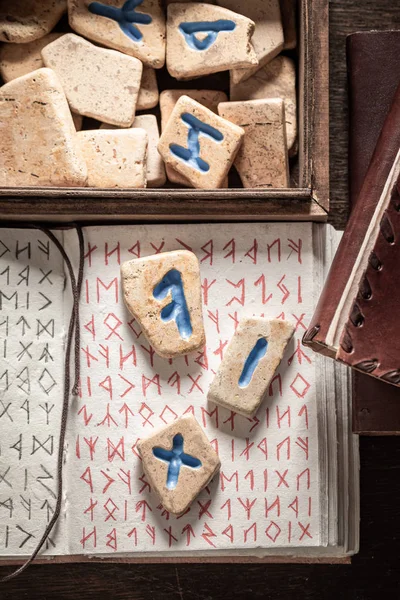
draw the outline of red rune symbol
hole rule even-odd
[[[152,526],[148,524],[145,529],[146,533],[150,538],[153,546],[155,545],[156,535],[156,531],[155,526]]]
[[[280,319],[285,320],[285,314],[286,313],[282,312],[276,317],[276,319]]]
[[[82,480],[89,485],[90,491],[92,494],[93,492],[93,484],[90,467],[87,467],[87,468],[84,472],[80,477],[81,481]]]
[[[93,413],[92,413],[88,416],[86,405],[85,405],[81,407],[82,408],[78,411],[78,415],[81,415],[82,412],[83,414],[84,425],[87,426],[90,422],[93,416]]]
[[[236,416],[237,416],[237,413],[233,411],[230,411],[230,415],[224,422],[223,420],[223,424],[230,423],[231,425],[230,430],[233,431],[235,427],[234,421]]]
[[[219,355],[222,362],[223,358],[223,352],[228,343],[228,340],[225,341],[219,340],[219,345],[217,349],[212,353],[215,355]]]
[[[266,292],[266,279],[264,274],[263,274],[254,282],[254,286],[256,286],[256,287],[261,285],[261,289],[262,303],[265,304],[272,298],[272,293],[270,293],[267,297]]]
[[[101,387],[110,394],[109,395],[110,400],[112,400],[113,393],[112,386],[112,380],[110,376],[107,376],[104,380],[99,383],[99,387]]]
[[[110,405],[111,404],[107,403],[107,408],[106,413],[102,421],[98,423],[98,426],[103,426],[107,423],[107,427],[110,427],[112,422],[115,426],[119,427],[116,421],[113,417],[110,412]]]
[[[177,394],[180,395],[181,389],[181,378],[178,372],[176,370],[169,378],[167,382],[171,387],[176,387],[177,391]]]
[[[298,243],[294,242],[292,239],[288,238],[289,245],[288,243],[288,245],[291,250],[291,251],[288,255],[287,260],[288,260],[294,251],[297,255],[298,263],[302,264],[301,252],[302,248],[302,241],[299,237],[298,242]]]
[[[230,478],[229,476],[228,478],[222,471],[220,473],[221,491],[224,491],[226,487],[225,482],[229,482],[231,483],[233,479],[235,482],[235,489],[237,493],[239,490],[238,471],[233,472],[233,473]]]
[[[278,485],[275,487],[279,487],[278,488],[283,484],[288,488],[289,488],[289,484],[287,483],[286,478],[288,473],[288,469],[286,469],[282,475],[279,471],[275,470],[275,472],[277,475],[279,479]]]
[[[98,440],[99,439],[98,436],[93,440],[93,439],[92,435],[89,439],[85,438],[84,439],[84,440],[88,447],[89,448],[90,460],[93,461],[94,459],[95,448]]]
[[[305,421],[306,429],[308,429],[308,410],[306,405],[303,405],[300,410],[298,414],[299,417],[301,417],[304,413],[305,417]]]
[[[214,449],[217,455],[219,455],[219,450],[218,439],[214,438],[216,439],[211,440],[210,443],[210,444]],[[208,486],[204,489],[208,490]]]
[[[291,415],[290,406],[287,407],[286,411],[281,414],[280,411],[278,404],[276,407],[276,414],[278,427],[280,430],[281,426],[281,423],[284,418],[287,417],[287,425],[290,429],[291,425]]]
[[[222,533],[222,535],[224,535],[228,537],[228,540],[229,538],[232,544],[234,541],[234,531],[232,525],[228,525],[228,526]]]
[[[162,504],[159,504],[157,507],[157,509],[161,511],[161,515],[163,518],[164,516],[166,520],[169,520],[170,516],[170,512],[165,509]]]
[[[300,328],[300,326],[305,330],[307,330],[307,328],[303,321],[304,317],[305,317],[305,313],[302,313],[298,318],[295,314],[291,313],[294,318],[296,322],[295,325],[295,330],[296,332],[299,326]]]
[[[142,391],[144,396],[146,397],[147,395],[147,390],[152,384],[156,386],[158,395],[161,395],[161,391],[160,378],[159,374],[155,374],[153,378],[149,378],[142,374]]]
[[[268,469],[265,469],[264,472],[264,492],[266,492],[268,488]]]
[[[271,381],[268,392],[269,396],[273,396],[274,392],[273,389],[273,385],[275,381],[278,381],[278,384],[279,396],[282,397],[282,384],[281,375],[278,373]]]
[[[155,251],[155,254],[159,254],[163,248],[166,242],[162,241],[160,246],[158,247],[154,244],[151,242],[150,244]]]
[[[115,551],[117,551],[117,535],[116,530],[117,529],[113,528],[110,533],[108,533],[106,537],[107,539],[106,546],[110,548]]]
[[[131,495],[131,470],[125,471],[121,468],[119,470],[118,477],[121,481],[121,482],[127,486],[129,495]],[[124,474],[123,475],[122,477],[120,473]]]
[[[302,299],[301,284],[301,278],[302,277],[298,276],[298,302],[299,304],[302,303]]]
[[[83,531],[82,538],[80,541],[81,545],[82,545],[84,549],[86,546],[86,542],[92,538],[93,536],[93,548],[96,548],[97,544],[97,537],[96,529],[95,525],[93,529],[90,533],[86,534],[86,530],[83,526]]]
[[[297,491],[301,490],[300,489],[300,484],[303,476],[306,476],[306,481],[307,489],[311,488],[310,487],[310,470],[311,469],[307,468],[303,471],[296,477],[297,481]]]
[[[176,543],[178,541],[176,537],[172,534],[172,528],[170,525],[168,529],[164,528],[164,530],[167,534],[169,539],[169,547],[173,546],[172,545],[172,541],[173,539]]]
[[[207,426],[206,419],[206,415],[211,419],[215,414],[215,424],[216,428],[218,428],[219,416],[218,406],[216,406],[213,410],[209,412],[203,407],[201,407],[201,409],[203,425],[205,427]]]
[[[203,515],[205,515],[212,519],[213,519],[213,515],[208,510],[212,502],[211,498],[210,500],[207,500],[204,504],[200,501],[198,499],[197,503],[198,503],[200,508],[198,517],[199,521]]]
[[[281,510],[280,505],[280,498],[277,494],[276,498],[273,503],[272,503],[268,505],[268,501],[266,497],[265,500],[265,518],[269,518],[269,514],[272,510],[276,509],[276,517],[280,517]]]
[[[227,254],[222,257],[225,259],[230,257],[232,258],[232,262],[234,265],[235,261],[236,241],[232,238],[223,248],[223,250],[228,250]]]
[[[201,285],[203,293],[203,302],[206,307],[208,304],[209,291],[212,286],[216,283],[216,279],[212,280],[209,284],[207,278],[204,278],[202,285]]]
[[[250,451],[253,446],[254,446],[254,442],[249,443],[249,438],[246,438],[246,445],[242,452],[241,452],[240,456],[245,456],[246,460],[249,460],[250,456]]]
[[[229,499],[222,505],[221,505],[220,509],[223,510],[226,506],[227,508],[227,519],[230,520],[231,518],[231,512],[232,514],[231,507],[231,499]]]
[[[286,459],[290,461],[290,436],[287,436],[283,441],[278,444],[277,443],[276,449],[277,459],[279,462],[280,458],[280,454],[283,447],[286,446]]]
[[[305,358],[310,365],[311,361],[311,360],[305,353],[302,349],[300,343],[300,339],[298,339],[297,342],[297,347],[295,351],[288,360],[288,365],[292,365],[291,364],[295,356],[297,359],[299,364],[302,364],[302,359]]]
[[[182,518],[187,514],[190,512],[190,508],[191,507],[187,508],[185,512],[180,515],[176,517],[177,520]],[[167,513],[168,515],[170,514],[168,513]],[[206,487],[205,489],[207,489]],[[168,516],[167,518],[169,518]]]
[[[256,416],[252,417],[254,418],[247,418],[247,420],[251,423],[253,423],[252,427],[249,429],[249,433],[250,433],[259,425],[260,421],[258,417]]]
[[[152,508],[151,507],[146,500],[141,500],[136,503],[135,509],[136,513],[141,513],[141,521],[144,522],[146,521],[147,511],[148,509],[151,513],[152,512]]]
[[[247,530],[244,530],[244,543],[248,542],[247,541],[248,536],[250,532],[253,532],[253,542],[256,542],[257,538],[257,525],[255,521]]]
[[[309,523],[305,526],[300,522],[298,522],[298,524],[302,532],[299,538],[299,542],[300,540],[301,542],[306,534],[311,540],[312,538],[312,536],[309,531],[310,523]]]
[[[205,255],[200,261],[200,263],[202,263],[208,259],[209,259],[209,263],[211,267],[213,263],[213,241],[212,239],[207,242],[201,248],[205,254]]]
[[[267,440],[268,439],[264,438],[258,443],[257,448],[264,454],[266,461],[268,458],[268,453]]]
[[[230,306],[234,301],[238,302],[241,306],[244,306],[245,300],[245,279],[243,278],[236,283],[230,281],[230,280],[226,279],[227,284],[228,283],[235,288],[240,288],[241,290],[239,299],[237,296],[233,296],[230,301],[226,303],[226,306]]]
[[[119,458],[123,461],[125,461],[125,454],[124,437],[121,437],[116,446],[113,443],[108,437],[107,440],[108,461],[111,462],[113,461],[115,457]]]
[[[237,498],[239,502],[242,506],[244,509],[246,513],[247,520],[250,520],[251,516],[251,510],[255,504],[257,500],[256,498],[251,502],[247,497],[245,501],[245,503],[241,498]]]
[[[118,278],[116,277],[111,280],[108,284],[104,283],[99,277],[96,277],[97,302],[99,305],[100,301],[101,293],[100,289],[101,287],[107,291],[114,287],[114,289],[115,303],[118,304],[119,290]]]
[[[201,351],[197,351],[197,356],[194,360],[194,362],[203,368],[204,370],[208,370],[208,364],[207,349],[208,348],[204,347],[204,350],[200,352]]]
[[[120,394],[120,397],[123,398],[133,389],[135,388],[135,385],[127,379],[120,374],[118,374],[118,377],[125,382],[128,386],[124,391],[124,392]]]
[[[135,526],[128,534],[127,534],[129,538],[132,538],[133,536],[134,541],[134,545],[136,548],[138,540],[137,534],[137,530]]]
[[[90,513],[90,519],[93,523],[94,515],[94,510],[98,503],[98,501],[95,501],[95,503],[91,497],[89,507],[84,510],[84,514],[86,514]]]
[[[150,363],[151,367],[154,367],[154,360],[155,352],[152,346],[150,344],[148,349],[143,345],[141,345],[141,347],[144,351],[148,353],[150,359]]]
[[[109,368],[109,347],[101,344],[99,344],[99,355],[105,359],[106,367],[107,368]]]
[[[253,491],[254,487],[254,474],[253,470],[250,470],[244,477],[245,480],[249,479],[250,483],[250,490]]]
[[[139,239],[132,247],[128,249],[128,252],[132,254],[137,258],[140,258],[141,256],[140,243]]]
[[[204,393],[204,392],[198,382],[202,376],[202,374],[200,374],[194,379],[189,373],[188,375],[189,379],[191,380],[193,384],[190,389],[188,393],[189,394],[191,394],[194,390],[195,389],[199,390],[203,395]]]
[[[90,321],[86,324],[85,323],[84,327],[92,336],[92,341],[95,341],[96,337],[95,326],[94,315],[92,315],[92,317]]]
[[[105,522],[111,519],[114,521],[118,520],[117,519],[114,515],[116,511],[119,511],[119,508],[111,498],[109,498],[105,504],[104,503],[103,508],[106,510],[107,514],[106,518],[104,520]],[[111,506],[111,511],[109,507],[109,506]]]
[[[91,361],[95,361],[98,362],[98,360],[95,356],[90,353],[89,347],[87,344],[86,349],[82,347],[81,349],[85,356],[86,356],[86,361],[88,369],[89,368],[91,368]]]
[[[120,243],[118,242],[115,248],[109,251],[108,246],[108,242],[106,242],[105,245],[105,263],[106,267],[109,263],[109,259],[112,255],[116,253],[117,259],[117,264],[119,265],[121,264],[120,259]]]
[[[306,457],[306,460],[308,460],[309,456],[309,438],[307,437],[304,439],[300,437],[297,437],[296,445],[300,447],[304,452]]]
[[[88,251],[85,255],[84,253],[84,259],[88,259],[89,267],[93,266],[92,265],[92,254],[96,249],[97,251],[97,246],[91,246],[90,241],[88,244]]]
[[[178,416],[176,412],[171,409],[168,405],[166,405],[160,414],[160,419],[166,424],[168,424],[176,420]],[[166,416],[168,412],[172,417],[173,418],[169,418]],[[163,418],[165,414],[166,418]]]
[[[80,448],[79,435],[78,435],[76,440],[75,449],[76,456],[79,460],[81,458],[80,453]]]
[[[216,325],[216,329],[218,334],[220,333],[219,322],[219,312],[217,308],[214,315],[210,310],[207,311],[208,315],[208,318]]]
[[[309,497],[308,502],[308,516],[311,517],[311,515],[312,509],[311,511],[312,503],[312,499],[313,498]]]
[[[285,304],[284,303],[287,299],[289,297],[290,293],[285,285],[282,283],[283,281],[286,277],[286,275],[284,275],[280,280],[277,285],[278,289],[282,292],[283,295],[281,300],[281,304]]]
[[[124,340],[123,339],[119,333],[118,334],[117,329],[121,326],[123,322],[113,313],[109,313],[103,322],[109,330],[111,332],[104,339],[108,340],[114,335],[120,339],[122,341]]]
[[[266,528],[265,532],[267,536],[274,544],[281,533],[281,529],[275,522],[271,521],[271,522],[267,528]]]
[[[101,470],[100,473],[106,478],[107,482],[105,485],[105,486],[102,491],[103,494],[107,491],[110,486],[115,482],[115,479],[108,475],[105,471]]]
[[[193,414],[191,415],[195,416],[195,413],[193,405],[190,405],[183,413],[183,415],[188,414]]]
[[[216,537],[217,537],[215,533],[210,528],[207,523],[204,523],[204,528],[203,532],[201,536],[209,545],[215,548],[216,547],[214,543],[212,542],[211,538]]]
[[[86,304],[88,304],[90,303],[89,286],[89,282],[87,278],[85,281],[85,288]]]
[[[128,428],[129,422],[129,415],[134,416],[134,414],[130,407],[125,403],[124,403],[118,412],[121,414],[124,413],[125,417],[125,428]]]
[[[185,243],[181,240],[177,238],[175,238],[178,243],[184,248],[189,251],[192,251],[192,247]]]
[[[271,259],[271,251],[274,246],[277,245],[278,262],[280,262],[281,258],[281,243],[280,238],[277,238],[271,245],[267,244],[267,251],[268,261],[269,263],[272,262]]]
[[[140,455],[139,454],[136,449],[137,445],[141,438],[137,438],[137,439],[134,443],[131,448],[133,454],[140,460],[142,460]]]
[[[136,319],[134,318],[127,322],[127,324],[135,335],[136,339],[139,339],[142,334],[142,331],[137,332],[135,328],[133,327],[133,323],[137,322],[136,321]]]
[[[151,493],[151,488],[150,484],[146,481],[146,478],[145,473],[138,478],[143,484],[139,491],[139,494],[143,493],[143,491],[147,488],[148,488],[148,492]]]
[[[195,533],[190,523],[188,523],[182,530],[182,535],[186,533],[186,546],[190,546],[191,541],[191,537],[195,538]]]
[[[234,324],[234,330],[235,332],[238,326],[239,322],[237,311],[236,311],[232,314],[228,313],[228,317],[232,320],[233,320]]]
[[[153,427],[154,427],[153,423],[151,423],[150,418],[154,415],[154,411],[149,408],[145,403],[142,403],[142,404],[139,410],[139,413],[143,419],[142,423],[142,427],[145,427],[147,423]]]
[[[245,257],[249,257],[252,260],[253,264],[257,264],[258,243],[256,239],[255,238],[253,244],[251,247],[245,254]]]
[[[304,398],[311,386],[303,376],[299,373],[297,373],[297,375],[289,386],[298,398]],[[297,385],[297,381],[299,378],[304,385],[304,387],[298,389]]]
[[[288,508],[292,509],[294,511],[296,518],[298,518],[299,510],[299,508],[298,497],[296,496],[292,503],[288,505]]]

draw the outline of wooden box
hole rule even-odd
[[[242,220],[326,220],[329,208],[329,146],[328,81],[328,25],[329,9],[328,0],[298,0],[298,80],[297,85],[298,97],[299,151],[298,177],[299,187],[279,189],[222,189],[216,190],[168,189],[124,190],[83,188],[0,188],[0,219],[10,221],[31,221],[35,220],[56,222],[71,221],[140,220],[152,221],[161,220]]]

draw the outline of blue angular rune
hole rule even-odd
[[[216,40],[219,33],[223,31],[232,31],[237,27],[234,21],[223,19],[208,22],[204,21],[181,23],[179,27],[180,32],[184,35],[186,41],[190,48],[200,51],[206,50],[212,46]],[[207,35],[202,39],[198,39],[195,35],[199,33],[204,33]]]
[[[182,434],[176,434],[173,439],[173,446],[171,451],[160,447],[153,447],[153,454],[156,458],[169,463],[167,478],[167,488],[172,490],[177,486],[180,470],[183,465],[190,468],[196,469],[202,466],[201,460],[183,452],[183,446],[184,442]]]
[[[242,372],[239,379],[239,387],[243,388],[248,386],[258,365],[260,361],[265,355],[267,351],[268,341],[264,338],[259,338],[256,343],[246,359]]]
[[[142,4],[144,0],[127,0],[121,8],[117,8],[112,6],[106,5],[100,2],[91,2],[88,7],[88,8],[91,13],[111,19],[117,22],[125,35],[135,42],[142,41],[143,35],[141,32],[134,24],[140,24],[147,25],[152,22],[152,18],[150,15],[136,12],[135,8]]]
[[[216,142],[221,142],[224,138],[223,134],[215,128],[203,122],[190,113],[183,113],[181,116],[182,121],[189,127],[188,136],[188,148],[186,148],[177,144],[171,143],[169,147],[172,154],[190,166],[203,172],[209,171],[210,167],[208,163],[200,157],[200,146],[199,137],[202,135]]]
[[[180,272],[175,269],[171,269],[154,288],[153,295],[157,300],[164,300],[170,292],[172,301],[161,310],[161,319],[165,322],[175,320],[181,338],[188,339],[192,336],[192,329],[190,316],[184,292],[182,278]]]

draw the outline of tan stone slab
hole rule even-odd
[[[289,170],[284,107],[283,99],[278,99],[243,101],[220,103],[218,109],[219,115],[245,129],[245,135],[241,146],[236,157],[234,164],[245,188],[264,187],[272,187],[276,188],[289,187]]]
[[[146,188],[146,164],[148,139],[146,132],[142,129],[119,129],[117,130],[91,130],[78,132],[77,134],[88,169],[88,186],[106,188]]]
[[[196,255],[186,250],[177,250],[132,260],[121,264],[121,277],[124,300],[128,309],[142,327],[142,331],[157,354],[167,358],[187,354],[204,346],[205,336],[202,314],[200,268]]]
[[[230,99],[233,101],[274,98],[278,97],[283,99],[285,103],[286,130],[289,153],[294,146],[297,139],[297,111],[296,88],[296,71],[294,61],[286,56],[278,56],[269,63],[257,71],[258,72],[242,83],[234,84],[231,80],[230,93]]]
[[[254,22],[241,15],[218,6],[196,3],[173,3],[168,6],[167,33],[167,51],[166,55],[167,69],[172,76],[178,79],[185,79],[236,68],[243,68],[258,64],[258,60],[250,41],[254,31]],[[218,27],[215,22],[226,21],[232,29],[218,32],[204,29],[203,25],[212,28]],[[194,24],[200,30],[196,33],[184,30]]]
[[[160,68],[164,66],[165,60],[165,16],[161,4],[161,0],[143,0],[140,4],[131,0],[101,0],[101,2],[94,2],[90,0],[68,0],[68,9],[70,27],[80,34],[102,45],[115,49],[139,59],[145,64],[154,68]],[[139,13],[148,17],[151,21],[145,24],[138,24],[133,13]],[[141,35],[141,39],[136,38]],[[110,16],[102,16],[106,14]]]
[[[247,417],[252,417],[257,412],[273,376],[283,357],[285,349],[294,332],[294,328],[289,322],[281,320],[270,320],[263,318],[252,317],[241,319],[234,335],[228,345],[221,363],[209,389],[207,399]]]
[[[80,149],[68,104],[60,82],[55,73],[49,69],[43,68],[9,82],[0,88],[0,186],[85,186],[87,176],[87,168]]]
[[[236,156],[244,135],[243,129],[216,115],[210,110],[187,96],[182,96],[177,102],[169,120],[161,136],[158,148],[165,163],[169,165],[188,179],[195,188],[208,189],[221,187]]]
[[[73,34],[66,34],[45,47],[42,51],[42,55],[45,65],[53,69],[59,76],[72,111],[111,124],[121,127],[129,127],[133,123],[142,72],[142,63],[137,59],[115,51],[97,47],[86,40]]]
[[[280,0],[282,20],[283,21],[284,39],[284,49],[294,49],[297,44],[297,37],[296,14],[296,10],[297,0]]]
[[[246,2],[242,0],[217,0],[217,4],[231,10],[242,14],[255,22],[256,27],[253,35],[251,39],[251,43],[254,48],[259,63],[257,66],[244,69],[236,69],[230,72],[233,83],[238,83],[247,79],[260,68],[269,62],[280,53],[283,47],[284,39],[280,5],[278,0],[250,0]]]
[[[0,75],[5,83],[38,69],[44,67],[41,51],[45,46],[63,35],[62,33],[51,33],[39,39],[28,43],[18,44],[4,44],[0,46]]]
[[[157,146],[159,139],[159,132],[156,115],[137,115],[131,128],[140,128],[146,131],[148,138],[147,165],[147,187],[153,188],[163,186],[166,182],[165,165],[158,151]],[[109,129],[115,127],[103,123],[99,129]]]
[[[218,112],[218,104],[229,100],[224,92],[212,90],[185,90],[173,89],[171,90],[164,90],[160,95],[161,129],[163,131],[174,108],[177,102],[181,96],[185,95],[200,103],[217,114]],[[188,187],[192,187],[190,182],[184,177],[167,164],[166,167],[167,176],[169,181],[175,183]],[[228,183],[226,179],[221,187],[228,187]]]
[[[67,9],[67,0],[3,0],[0,4],[0,41],[4,42],[19,43],[27,43],[41,38],[50,33],[53,28]]]
[[[201,490],[205,488],[219,471],[221,464],[219,458],[201,427],[194,417],[190,415],[181,417],[148,438],[138,442],[137,447],[142,460],[142,466],[151,487],[166,510],[172,514],[177,515],[183,514],[190,506]]]
[[[159,96],[157,80],[155,70],[149,67],[144,66],[143,69],[136,109],[137,111],[148,110],[157,106],[159,100]]]

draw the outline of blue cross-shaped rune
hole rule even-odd
[[[142,4],[144,0],[126,0],[122,7],[118,8],[104,4],[100,2],[91,2],[88,7],[88,8],[91,13],[111,19],[117,22],[124,33],[126,35],[134,41],[137,42],[142,41],[143,35],[139,29],[134,24],[134,23],[146,25],[152,23],[152,18],[150,15],[136,12],[135,8]]]
[[[195,469],[202,466],[201,460],[183,452],[183,446],[184,442],[182,434],[177,433],[174,437],[172,450],[167,450],[161,447],[153,447],[153,454],[156,458],[169,463],[167,478],[167,488],[172,490],[177,486],[180,470],[183,465]]]

